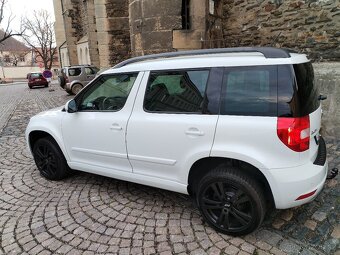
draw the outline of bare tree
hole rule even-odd
[[[13,36],[21,36],[23,32],[14,32],[10,27],[10,25],[14,18],[14,15],[13,17],[11,13],[7,19],[7,22],[6,27],[2,32],[0,38],[0,43],[9,38]],[[5,17],[4,15],[5,9],[7,2],[7,0],[0,0],[0,24],[4,21]]]
[[[30,18],[26,17],[22,19],[22,28],[25,32],[22,36],[26,43],[34,50],[36,55],[36,59],[40,58],[44,65],[44,69],[51,69],[53,63],[53,59],[57,53],[57,49],[54,32],[54,22],[50,18],[49,13],[45,10],[39,10],[33,12],[33,16]]]

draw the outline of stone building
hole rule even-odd
[[[340,54],[339,38],[340,34],[340,4],[338,0],[195,0],[54,0],[54,5],[56,20],[55,30],[62,65],[87,64],[93,64],[100,67],[108,67],[131,56],[135,56],[170,51],[207,48],[244,46],[272,46],[293,48],[307,53],[314,59],[340,60]]]

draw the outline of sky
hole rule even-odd
[[[10,27],[15,31],[21,30],[20,29],[20,20],[22,16],[29,16],[33,11],[34,10],[45,9],[49,11],[51,15],[51,19],[55,21],[54,15],[53,4],[53,0],[7,0],[5,15],[8,17],[4,19],[7,20],[10,13],[12,13],[12,16],[15,16],[13,22],[12,20]],[[2,22],[5,24],[1,24],[2,27],[6,26],[4,21]]]

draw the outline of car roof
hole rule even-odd
[[[296,64],[309,62],[305,54],[300,54],[289,50],[266,47],[250,47],[246,48],[231,48],[188,51],[150,55],[129,59],[120,63],[113,68],[102,73],[105,74],[110,73],[140,71],[157,70],[191,68],[217,67],[250,66],[283,64]]]

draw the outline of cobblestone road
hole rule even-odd
[[[85,173],[78,173],[60,182],[48,181],[40,176],[26,147],[24,131],[30,117],[40,111],[61,105],[71,98],[56,85],[46,88],[28,89],[26,85],[0,85],[0,254],[127,254],[277,254],[334,254],[339,255],[340,231],[340,191],[339,178],[328,181],[324,190],[315,201],[304,206],[287,210],[274,210],[269,213],[262,227],[253,234],[240,238],[235,238],[217,233],[203,222],[198,211],[187,197],[176,193]],[[340,147],[339,140],[340,124],[339,107],[340,89],[339,85],[340,77],[327,66],[322,65],[317,79],[323,86],[322,90],[331,97],[324,104],[324,128],[331,167],[339,165]]]

